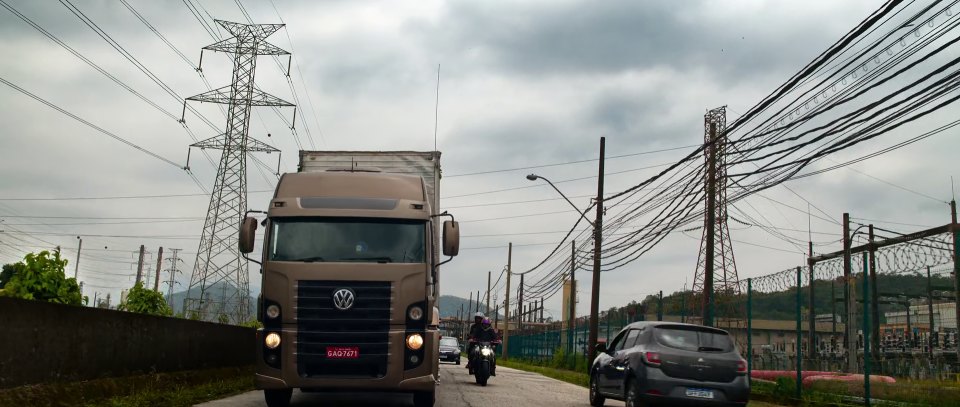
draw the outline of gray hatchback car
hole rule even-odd
[[[591,365],[589,403],[594,406],[603,406],[606,398],[624,400],[627,407],[657,404],[673,405],[705,405],[744,406],[748,403],[750,391],[746,362],[739,354],[729,334],[720,329],[690,324],[663,322],[636,322],[627,326],[606,346],[598,344],[598,355]]]

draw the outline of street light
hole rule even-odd
[[[534,174],[530,174],[525,177],[531,181],[536,181],[537,179],[541,179],[545,181],[578,212],[585,221],[589,223],[592,227],[596,227],[595,223],[587,218],[585,215],[594,205],[590,205],[586,209],[582,211],[574,204],[570,201],[568,197],[564,194],[548,179],[544,177]]]
[[[600,178],[597,198],[593,205],[582,212],[547,178],[533,174],[529,174],[526,178],[531,181],[535,181],[540,178],[545,181],[573,207],[594,229],[594,253],[593,278],[590,319],[587,351],[589,360],[592,361],[596,355],[596,351],[598,335],[598,316],[600,261],[600,257],[602,238],[601,218],[602,214],[602,175]],[[585,213],[593,206],[598,206],[596,221],[591,221],[585,217]],[[603,139],[601,139],[601,157],[603,157],[604,145]],[[601,174],[603,173],[603,159],[601,158],[600,170]],[[572,314],[570,318],[575,318]]]

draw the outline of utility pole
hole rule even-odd
[[[855,299],[851,292],[852,267],[850,225],[849,213],[843,213],[843,240],[844,286],[844,299],[846,320],[845,323],[845,345],[847,348],[847,361],[848,373],[856,373],[857,369],[857,355],[856,348],[857,342],[854,327]]]
[[[808,302],[809,306],[808,315],[809,322],[808,323],[809,328],[808,339],[808,350],[811,356],[816,354],[816,347],[817,343],[816,336],[816,320],[815,297],[815,277],[814,268],[815,264],[813,260],[813,245],[812,241],[808,241],[808,261],[807,261],[810,285],[809,288],[809,297]]]
[[[492,272],[488,271],[488,281],[486,294],[485,299],[485,313],[488,314],[490,313],[490,302],[491,280],[491,273]]]
[[[467,307],[467,312],[471,312],[472,314],[473,304],[473,293],[472,290],[469,294],[469,301]]]
[[[479,312],[480,308],[481,300],[480,294],[480,290],[477,291],[476,301],[475,312]]]
[[[874,243],[875,236],[874,233],[874,224],[868,225],[869,253],[868,261],[869,265],[870,292],[871,320],[871,354],[875,359],[879,357],[880,341],[879,306],[879,295],[876,271],[876,247]]]
[[[960,225],[957,224],[957,216],[956,201],[952,199],[950,203],[951,215],[951,231],[953,236],[954,254],[954,268],[953,268],[955,291],[955,298],[954,302],[955,306],[955,313],[960,319],[960,260],[960,233]],[[958,359],[960,359],[960,345],[957,345],[955,339],[955,345]]]
[[[539,321],[537,322],[543,323],[544,321],[544,299],[545,298],[541,297],[540,302],[540,308]]]
[[[79,264],[81,251],[82,249],[82,238],[79,237],[81,236],[77,236],[78,241],[79,239],[78,248],[77,259],[75,265],[75,272],[74,279],[77,279],[78,277]]]
[[[159,247],[158,251],[157,260],[157,265],[155,271],[155,278],[154,291],[159,292],[159,288],[160,274],[162,269],[163,251],[163,247]]]
[[[927,288],[928,294],[927,298],[928,308],[928,320],[929,324],[928,347],[931,355],[933,353],[934,343],[933,339],[934,337],[934,328],[935,330],[934,321],[933,307],[932,284],[930,266],[927,266]]]
[[[588,343],[589,361],[593,361],[596,355],[596,350],[599,326],[599,303],[602,233],[603,201],[605,146],[605,137],[601,137],[600,142],[600,153],[598,175],[598,191],[596,201],[596,218],[594,224],[594,249],[593,280],[591,302],[590,329]]]
[[[518,331],[522,331],[523,327],[524,307],[523,299],[524,291],[524,274],[520,274],[520,283],[518,287]]]
[[[144,263],[145,246],[141,244],[139,251],[139,258],[138,262],[136,280],[136,284],[139,284],[141,281]]]
[[[505,326],[503,336],[503,346],[502,344],[503,354],[502,356],[504,360],[510,359],[509,358],[508,348],[509,344],[510,318],[509,319],[510,307],[510,291],[512,268],[512,242],[510,242],[508,246],[508,252],[507,275],[505,295],[506,295],[504,308],[505,312]]]

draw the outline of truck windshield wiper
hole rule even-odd
[[[307,257],[295,259],[291,259],[287,261],[306,262],[323,262],[325,261],[323,257],[317,256],[310,256],[312,257]]]
[[[392,262],[392,257],[379,256],[381,257],[358,257],[346,258],[342,258],[339,260],[354,261],[362,261],[371,260],[375,261],[379,263],[388,263]]]

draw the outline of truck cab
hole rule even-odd
[[[438,376],[439,331],[437,325],[438,271],[440,252],[452,257],[458,253],[459,231],[456,221],[443,221],[442,240],[438,235],[440,216],[434,213],[436,200],[421,176],[350,169],[283,174],[262,222],[252,217],[245,219],[240,232],[241,252],[252,253],[257,226],[263,225],[261,309],[255,382],[271,407],[288,405],[294,388],[310,391],[337,390],[413,393],[416,406],[433,406]]]

